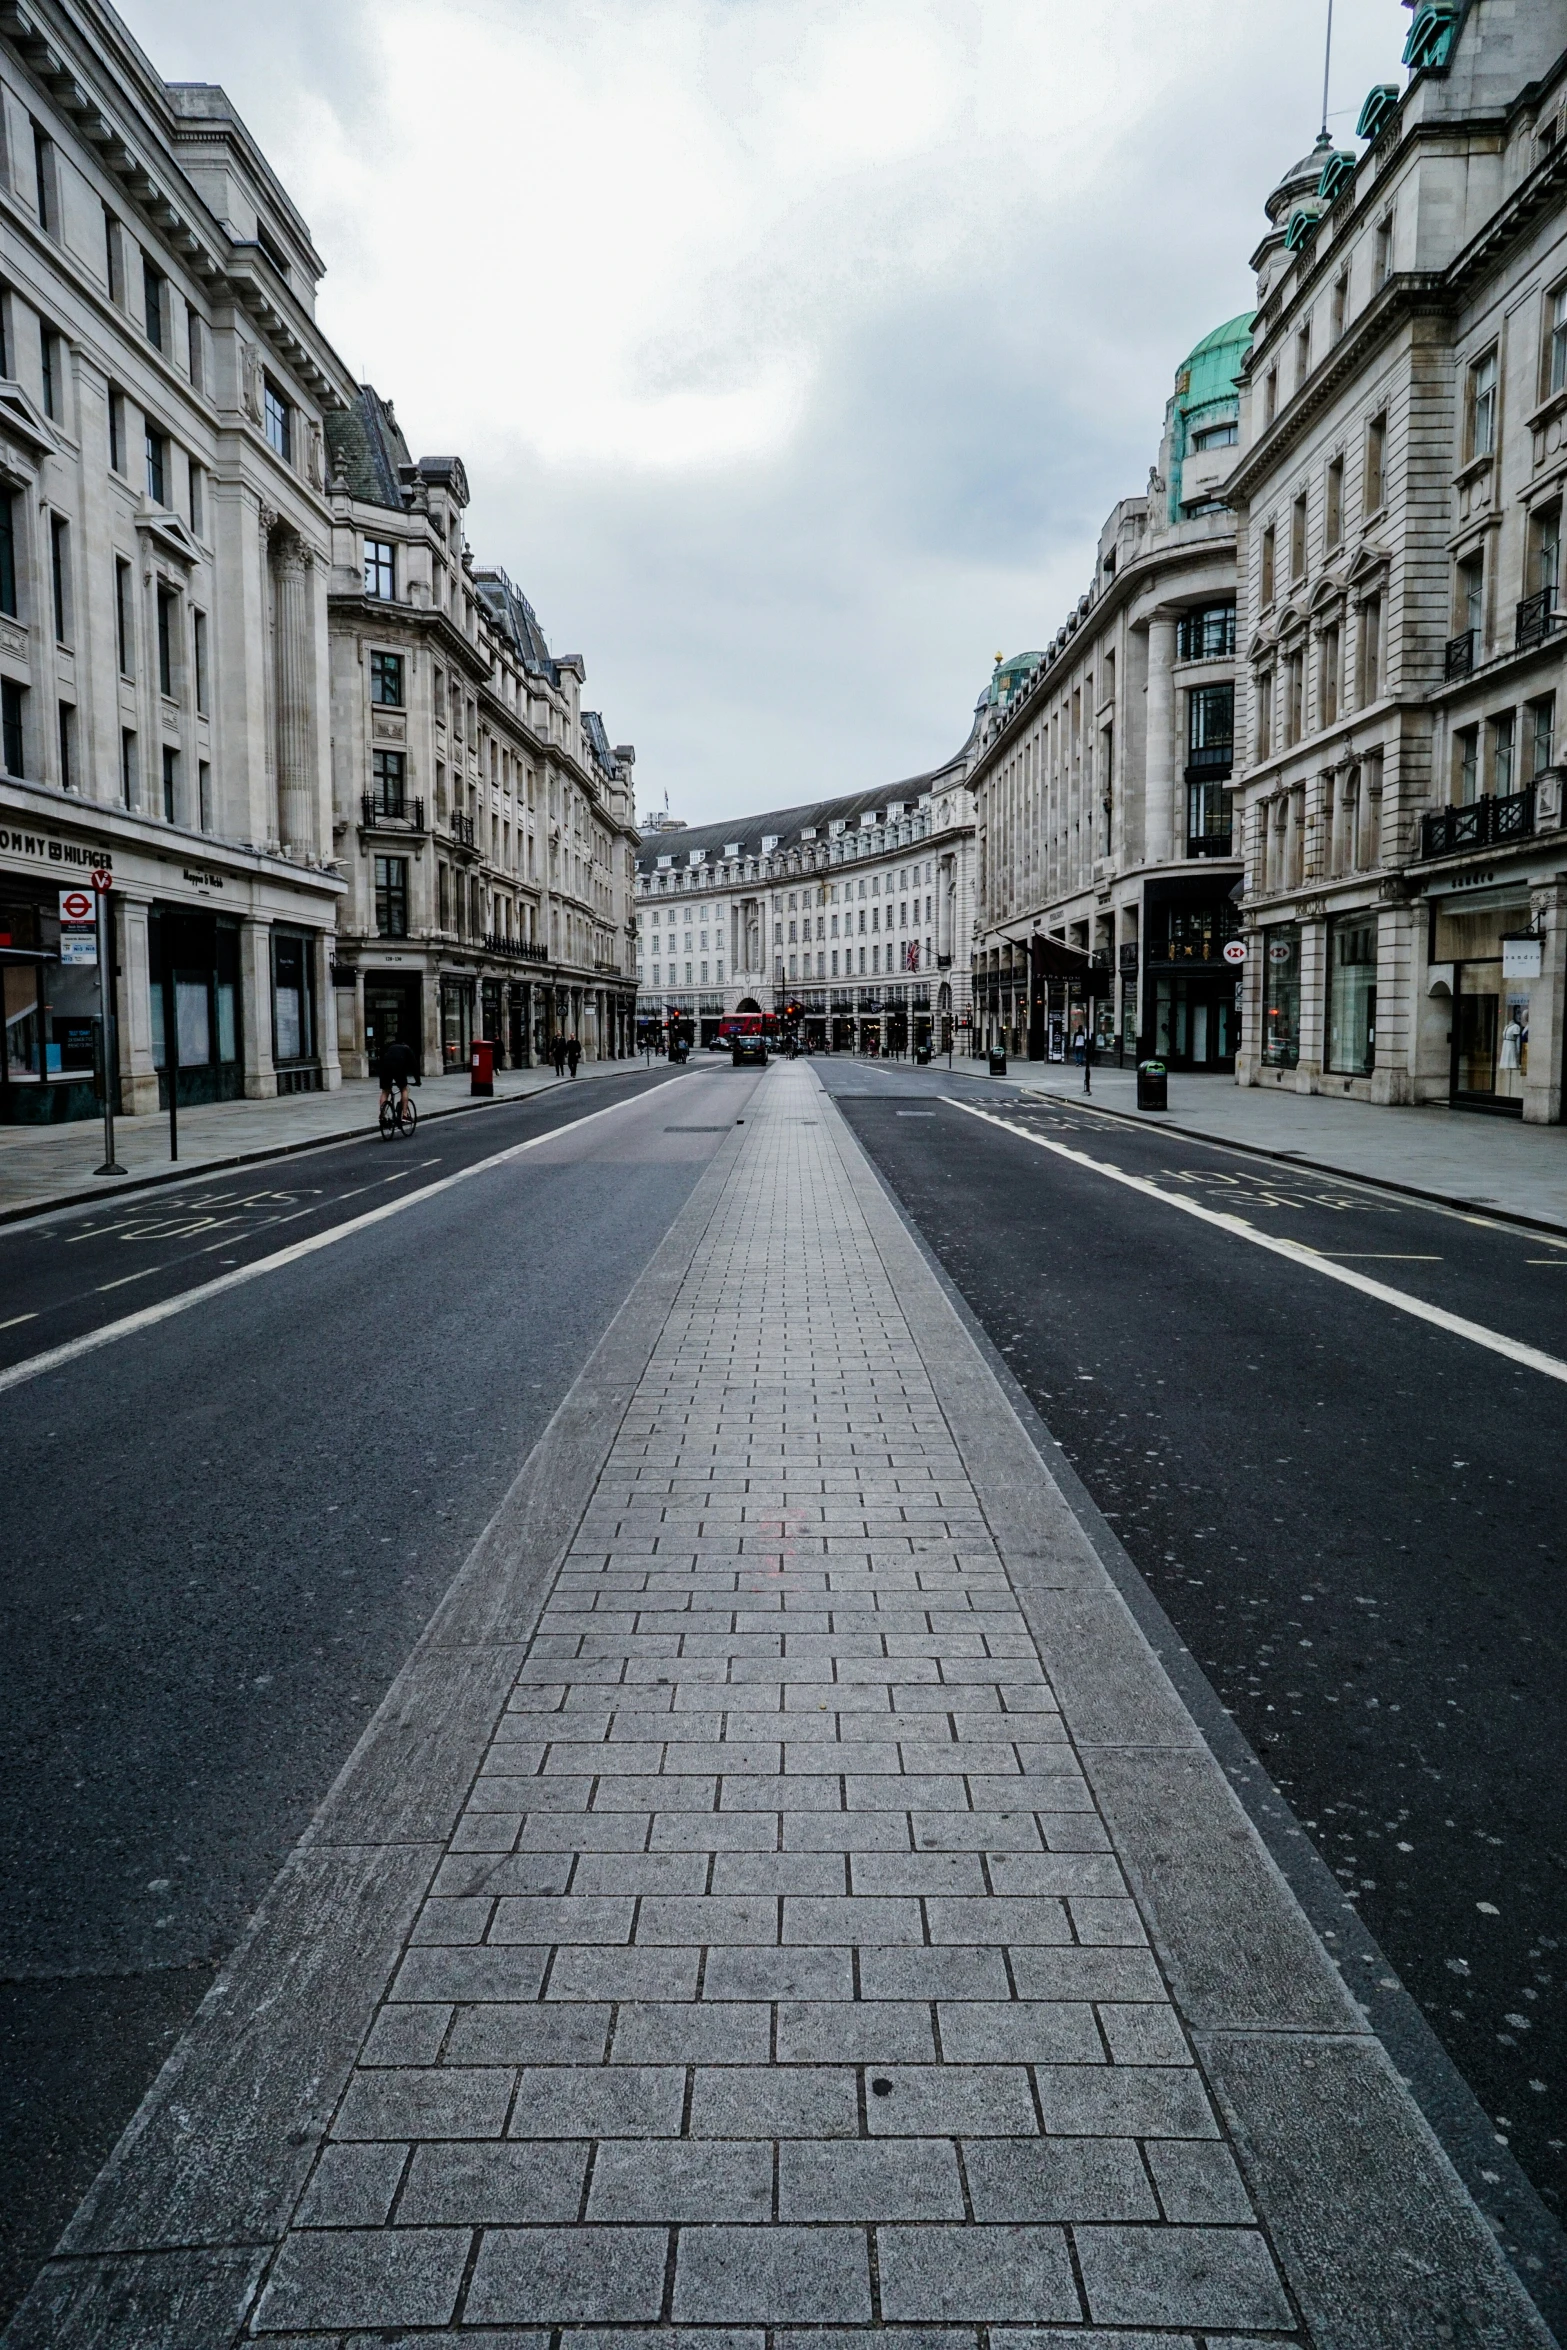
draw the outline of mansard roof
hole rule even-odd
[[[343,473],[351,495],[358,501],[400,511],[404,508],[401,468],[412,466],[410,454],[390,402],[383,400],[370,385],[362,385],[348,408],[326,413],[325,428],[331,474]]]
[[[559,687],[560,673],[532,606],[501,566],[483,566],[475,569],[475,586],[494,627],[510,641],[522,665],[532,673],[544,677],[552,686]]]
[[[831,826],[840,821],[856,832],[862,815],[909,808],[928,790],[963,781],[964,755],[961,751],[938,768],[871,791],[730,819],[725,822],[645,835],[637,854],[637,871],[643,875],[656,872],[660,855],[673,855],[677,868],[689,866],[691,852],[705,852],[708,859],[718,860],[735,844],[742,859],[762,856],[764,839],[773,842],[780,853],[805,845],[804,834],[811,833],[815,842],[829,839]]]

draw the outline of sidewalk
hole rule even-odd
[[[1092,1105],[1191,1137],[1252,1149],[1484,1211],[1495,1211],[1567,1231],[1567,1126],[1525,1126],[1519,1120],[1434,1106],[1392,1108],[1259,1087],[1238,1087],[1230,1077],[1170,1074],[1168,1113],[1137,1112],[1135,1071],[1095,1065],[1092,1078]],[[1013,1061],[1006,1084],[1028,1093],[1083,1102],[1081,1069]]]
[[[539,1446],[6,2337],[7,2350],[362,2341],[361,2329],[544,2350],[557,2326],[563,2350],[803,2350],[819,2327],[890,2330],[916,2349],[1035,2350],[1425,2344],[1545,2347],[1550,2340],[939,1286],[808,1067],[781,1064],[765,1078]]]
[[[239,1101],[178,1110],[178,1159],[170,1164],[168,1113],[115,1120],[116,1158],[127,1173],[121,1177],[97,1177],[103,1157],[102,1119],[42,1127],[0,1125],[0,1223],[48,1209],[217,1167],[282,1155],[336,1138],[375,1130],[380,1090],[373,1080],[349,1080],[333,1091],[266,1101]],[[482,1105],[471,1097],[469,1076],[465,1073],[428,1077],[413,1092],[421,1120]],[[495,1100],[531,1095],[560,1083],[551,1067],[496,1072]],[[575,1082],[627,1073],[641,1061],[583,1062]]]

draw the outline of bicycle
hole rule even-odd
[[[412,1139],[417,1127],[418,1111],[411,1094],[394,1090],[379,1110],[379,1128],[382,1139],[388,1140],[398,1133]]]

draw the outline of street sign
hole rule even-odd
[[[97,963],[97,898],[92,892],[77,887],[59,891],[60,959],[63,967],[94,967]]]
[[[1243,941],[1235,938],[1225,943],[1222,951],[1224,960],[1233,966],[1237,966],[1243,963],[1246,957],[1246,949]]]
[[[92,874],[92,888],[99,894],[108,894],[113,888],[113,874],[105,868],[95,868]]]

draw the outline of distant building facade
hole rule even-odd
[[[1233,1070],[1239,1037],[1239,980],[1223,951],[1241,927],[1234,900],[1241,870],[1231,817],[1236,645],[1234,524],[1219,495],[1238,437],[1237,374],[1251,334],[1246,315],[1208,334],[1179,369],[1147,495],[1120,501],[1101,532],[1092,584],[1047,649],[1000,663],[979,712],[969,773],[977,832],[977,922],[972,986],[980,1041],[1034,1059],[1062,1059],[1087,1034],[1101,1055],[1156,1054],[1178,1069]]]
[[[331,943],[343,884],[333,864],[326,617],[330,540],[322,426],[352,386],[312,315],[321,266],[305,224],[221,89],[162,81],[109,7],[42,0],[0,35],[0,971],[5,996],[0,1119],[27,1121],[93,1114],[98,973],[59,960],[59,888],[109,868],[118,1092],[126,1111],[156,1109],[177,1058],[180,1099],[201,1101],[329,1087],[339,1079],[330,985]]]
[[[331,620],[335,840],[349,888],[340,914],[334,980],[339,1053],[349,1074],[365,1075],[394,1038],[414,1045],[426,1072],[463,1070],[475,1037],[491,1042],[499,1066],[532,1066],[558,1036],[576,1035],[589,1059],[631,1051],[635,1000],[631,932],[633,750],[610,748],[597,713],[581,708],[582,658],[552,656],[531,607],[502,570],[476,567],[465,540],[466,472],[457,457],[412,459],[391,406],[366,386],[328,424],[333,541]]]
[[[1269,230],[1258,250],[1256,339],[1243,376],[1240,456],[1226,493],[1239,521],[1240,624],[1246,680],[1237,802],[1245,845],[1246,1006],[1241,1081],[1394,1103],[1443,1101],[1545,1120],[1560,1118],[1567,925],[1567,834],[1563,834],[1561,520],[1567,464],[1567,7],[1559,0],[1421,3],[1410,26],[1408,87],[1373,90],[1360,119],[1361,155],[1318,143],[1269,196]]]
[[[973,817],[964,750],[943,767],[885,789],[697,828],[646,818],[637,859],[638,1021],[646,1038],[677,1032],[706,1044],[729,1012],[773,1013],[813,1048],[903,1053],[920,1047],[965,1049],[970,1030],[969,953],[972,919]]]

